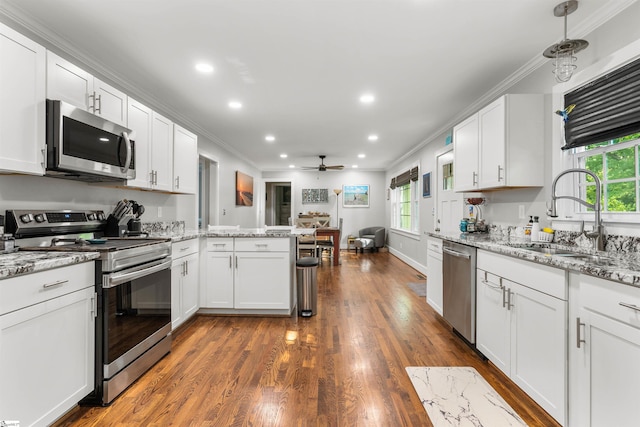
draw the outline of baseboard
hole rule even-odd
[[[427,267],[421,264],[413,259],[398,251],[393,248],[388,247],[390,253],[421,273],[427,276]]]

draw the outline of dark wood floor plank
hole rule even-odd
[[[57,424],[64,426],[349,426],[431,426],[429,419],[405,372],[405,366],[474,366],[530,426],[557,426],[555,422],[496,368],[484,360],[451,331],[447,323],[405,284],[417,281],[417,272],[389,253],[356,254],[344,252],[341,266],[332,266],[326,262],[318,269],[318,314],[310,318],[276,317],[197,316],[175,334],[171,352],[106,408],[80,408]]]

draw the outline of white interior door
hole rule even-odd
[[[453,174],[455,170],[453,162],[454,160],[453,151],[452,149],[437,156],[437,167],[435,191],[436,201],[436,211],[435,230],[444,233],[451,233],[459,230],[459,222],[464,216],[463,208],[462,193],[456,193],[453,188],[454,178]]]

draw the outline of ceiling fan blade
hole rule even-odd
[[[343,165],[334,165],[332,166],[326,166],[326,169],[339,170],[345,169]]]

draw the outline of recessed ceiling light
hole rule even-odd
[[[372,134],[368,136],[368,140],[371,141],[377,141],[378,139],[378,135]]]
[[[358,154],[358,158],[364,158],[367,156],[364,154]]]
[[[360,96],[360,102],[364,104],[369,104],[374,102],[375,101],[375,97],[373,94],[367,93]]]
[[[288,155],[284,153],[279,155],[281,156],[279,157],[283,158],[287,158],[288,156]]]
[[[271,135],[267,135],[266,137],[265,135],[265,140],[269,142],[271,142],[275,141],[275,136]]]
[[[214,71],[214,67],[212,65],[205,63],[197,63],[195,67],[196,70],[203,73],[211,73]]]
[[[358,166],[359,165],[356,164],[352,165],[352,168],[358,168]]]
[[[289,168],[295,168],[295,165],[291,164],[290,163]]]
[[[229,108],[237,110],[242,108],[243,104],[237,101],[230,101],[228,104]]]

